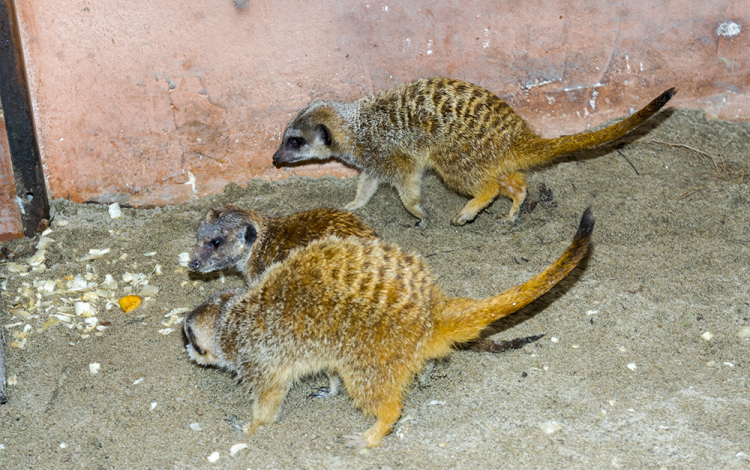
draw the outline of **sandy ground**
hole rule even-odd
[[[242,284],[238,275],[195,277],[179,266],[178,254],[192,251],[196,226],[205,209],[229,202],[278,216],[318,207],[341,207],[354,197],[356,180],[292,178],[274,183],[251,181],[247,189],[231,184],[223,193],[182,206],[145,210],[123,209],[123,217],[112,221],[105,206],[53,201],[52,243],[44,250],[44,271],[9,272],[28,269],[28,257],[2,266],[2,322],[6,338],[9,402],[0,407],[0,468],[280,468],[750,468],[750,175],[750,124],[709,121],[695,111],[666,111],[632,138],[629,145],[579,154],[529,174],[530,196],[521,220],[512,226],[501,221],[511,203],[499,198],[471,224],[456,229],[448,222],[465,201],[432,175],[423,182],[423,203],[432,217],[427,228],[417,228],[391,188],[381,188],[359,215],[385,239],[425,256],[447,293],[482,298],[524,281],[556,259],[568,245],[583,210],[590,205],[597,220],[590,256],[560,286],[494,328],[497,340],[544,333],[544,338],[524,349],[498,354],[458,351],[438,364],[407,392],[401,420],[380,447],[360,454],[344,447],[339,436],[367,429],[374,421],[356,409],[346,395],[309,401],[305,396],[326,380],[316,376],[296,385],[286,399],[280,421],[247,440],[237,429],[250,418],[250,401],[228,374],[188,362],[179,326],[165,316],[174,309],[190,308],[215,291]],[[107,306],[107,298],[140,291],[145,279],[159,291],[131,315]],[[92,332],[71,307],[85,295],[96,315]],[[53,313],[69,313],[74,322],[48,323]],[[92,249],[111,249],[100,258],[80,262]],[[232,457],[229,450],[237,443],[249,445]],[[15,241],[5,246],[14,251],[29,241]],[[118,287],[108,286],[105,275],[111,274]],[[219,459],[211,464],[207,458],[216,451]]]

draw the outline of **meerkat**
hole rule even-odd
[[[195,271],[205,273],[229,269],[233,269],[242,273],[247,284],[252,284],[265,270],[268,266],[285,258],[292,249],[306,245],[313,240],[332,235],[343,237],[353,236],[365,239],[377,239],[377,233],[363,222],[354,213],[331,209],[317,209],[297,213],[287,217],[272,217],[238,207],[230,204],[218,209],[209,209],[202,219],[196,234],[197,243],[188,266]]]
[[[203,273],[232,269],[242,273],[247,285],[252,285],[270,264],[284,260],[294,248],[305,246],[314,240],[334,235],[344,238],[351,236],[367,239],[378,238],[377,233],[352,213],[331,209],[318,209],[297,213],[287,217],[271,217],[230,204],[218,209],[211,209],[206,212],[196,233],[197,242],[189,264],[190,269]],[[490,352],[497,353],[519,348],[538,339],[543,335],[536,335],[507,341],[497,341],[481,338],[462,346],[462,348],[479,352]],[[310,394],[311,398],[329,397],[338,394],[338,380],[330,374],[330,388],[321,388]]]
[[[549,290],[575,267],[587,251],[594,224],[590,211],[586,209],[571,245],[557,261],[527,282],[486,299],[452,298],[443,293],[422,258],[379,240],[331,237],[313,241],[305,247],[293,250],[285,260],[271,265],[252,287],[228,300],[219,294],[188,314],[184,322],[187,355],[198,364],[216,366],[233,372],[252,394],[252,421],[242,428],[248,436],[264,425],[276,422],[283,401],[292,384],[302,377],[323,370],[336,372],[356,406],[378,421],[364,433],[345,436],[347,446],[361,448],[377,446],[391,430],[401,413],[402,397],[408,384],[425,362],[448,354],[453,345],[473,339],[491,322],[515,312]]]
[[[549,139],[542,138],[504,101],[486,89],[464,81],[442,78],[426,78],[410,82],[351,103],[316,100],[299,111],[285,130],[282,144],[273,157],[273,164],[278,166],[308,161],[335,158],[361,171],[355,199],[344,208],[354,211],[364,206],[376,192],[379,183],[386,182],[395,187],[406,209],[424,224],[426,215],[420,204],[420,186],[424,171],[431,168],[438,173],[447,186],[471,199],[452,219],[452,225],[463,225],[472,220],[500,194],[510,198],[513,204],[506,220],[514,222],[528,193],[523,171],[564,154],[597,147],[624,136],[660,110],[677,91],[670,88],[639,111],[620,122],[598,131]]]

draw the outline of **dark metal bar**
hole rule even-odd
[[[49,219],[49,205],[38,145],[36,140],[29,93],[25,72],[20,37],[13,0],[0,0],[0,100],[2,104],[17,194],[21,203],[22,217],[25,236],[32,237],[37,233],[43,219]]]

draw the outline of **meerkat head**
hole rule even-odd
[[[273,162],[275,166],[300,162],[308,160],[323,160],[340,156],[340,147],[343,143],[339,137],[344,135],[343,130],[343,118],[339,109],[340,104],[326,101],[314,101],[298,112],[287,127],[285,131],[282,144],[273,156]]]
[[[196,235],[197,243],[188,266],[195,271],[205,273],[228,269],[242,270],[250,256],[258,235],[260,218],[255,212],[242,209],[232,205],[228,205],[219,209],[212,209],[207,212],[201,222]]]
[[[220,352],[216,348],[214,339],[219,317],[223,303],[222,294],[216,294],[190,312],[184,319],[183,324],[184,341],[186,350],[190,359],[201,365],[218,365]]]

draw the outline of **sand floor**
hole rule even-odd
[[[214,291],[243,285],[238,275],[197,277],[179,265],[179,253],[192,252],[198,220],[208,208],[232,203],[269,214],[284,215],[318,207],[341,207],[355,196],[356,180],[293,178],[275,183],[251,181],[247,188],[229,184],[225,192],[181,206],[152,209],[124,209],[121,219],[111,220],[106,206],[52,201],[53,223],[43,261],[24,258],[0,265],[0,318],[5,328],[9,402],[0,407],[0,468],[134,468],[340,469],[363,468],[750,468],[750,124],[710,121],[697,111],[667,110],[621,145],[574,155],[528,174],[530,194],[521,219],[513,226],[503,222],[511,202],[499,198],[471,224],[456,228],[448,223],[466,199],[446,188],[434,174],[425,179],[421,198],[432,219],[426,228],[416,227],[392,188],[382,187],[359,215],[385,239],[426,257],[444,290],[456,296],[485,297],[524,281],[554,261],[569,244],[584,208],[591,207],[597,220],[590,255],[565,281],[522,311],[494,325],[494,339],[508,339],[537,334],[546,336],[523,349],[497,354],[458,351],[429,370],[406,394],[402,417],[381,446],[360,454],[344,447],[340,436],[367,429],[374,421],[355,408],[346,394],[327,399],[305,399],[310,390],[327,382],[320,376],[297,383],[286,399],[279,422],[246,439],[238,430],[250,417],[250,401],[228,373],[191,364],[184,351],[178,309],[191,308]],[[159,290],[134,313],[125,314],[107,299],[142,291],[145,281]],[[96,321],[75,315],[74,302],[88,301]],[[4,244],[10,250],[20,250],[28,239]],[[85,261],[91,249],[111,251]],[[230,456],[232,445],[247,443],[247,447]],[[74,321],[52,324],[56,314]],[[206,459],[218,451],[215,463]]]

